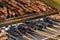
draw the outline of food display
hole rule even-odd
[[[60,40],[60,12],[57,8],[50,5],[49,5],[43,1],[41,0],[0,0],[0,40]]]
[[[0,21],[3,21],[8,19],[9,18],[13,18],[21,16],[24,17],[24,15],[32,14],[31,15],[38,13],[37,14],[41,16],[44,15],[42,16],[49,14],[47,13],[53,14],[56,10],[58,11],[58,10],[53,8],[45,4],[45,3],[38,0],[9,0],[11,1],[7,0],[1,0],[0,4],[1,2],[0,7]],[[53,13],[52,13],[52,12],[53,12]]]

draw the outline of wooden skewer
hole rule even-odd
[[[37,38],[28,33],[25,33],[34,39],[37,40]]]
[[[55,24],[53,25],[57,25],[60,26],[60,23],[53,21],[51,21]]]
[[[47,29],[53,32],[57,32],[55,33],[60,34],[60,30],[55,29],[47,27]]]
[[[56,37],[59,35],[60,35],[60,34],[57,33],[49,30],[48,29],[44,29],[44,30],[49,32],[53,34],[55,38]],[[59,38],[59,37],[58,36],[58,38]]]
[[[56,25],[52,25],[58,29],[60,29],[60,26]]]
[[[15,37],[12,35],[6,32],[8,36],[13,38],[17,40],[21,40],[19,38]]]
[[[34,40],[26,36],[19,31],[17,30],[22,36],[22,37],[27,39],[28,40]]]
[[[41,29],[48,32],[54,35],[58,34],[47,29]]]
[[[35,30],[33,30],[35,33],[46,37],[49,38],[56,39],[60,39],[56,37],[55,37],[52,35],[41,31]]]

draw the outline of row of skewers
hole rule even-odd
[[[33,14],[31,15],[36,14],[37,14],[41,16],[42,15],[47,15],[45,14],[50,13],[56,11],[58,9],[55,9],[47,5],[43,2],[38,0],[0,0],[0,21],[3,21],[9,18],[12,18],[13,16],[13,18],[21,16],[24,17],[24,15]]]
[[[42,18],[36,20],[28,21],[22,23],[17,23],[17,24],[7,25],[6,23],[5,26],[1,28],[1,30],[0,30],[0,40],[45,40],[45,38],[47,38],[47,40],[60,40],[60,23],[59,22],[57,22],[55,20],[53,20],[48,17]],[[29,16],[31,14],[32,15],[36,14],[36,15],[40,15],[40,16],[45,15],[52,12],[51,12],[58,11],[58,10],[47,5],[44,2],[38,0],[0,0],[0,22],[2,22],[2,21],[4,22],[4,20],[10,19],[9,18],[15,18],[15,17],[19,17],[19,16],[25,17],[25,15],[28,15]],[[35,35],[39,35],[39,39],[38,36],[37,37]],[[42,36],[42,38],[40,38],[40,36]],[[34,34],[36,34],[34,35]],[[10,20],[9,21],[10,21]],[[18,21],[18,20],[17,20]]]
[[[13,40],[60,40],[60,25],[59,27],[60,23],[55,21],[54,21],[48,17],[44,18],[42,18],[30,21],[22,22],[24,23],[19,23],[11,25],[4,26],[3,28],[8,36],[7,35],[7,40],[10,40],[8,39]],[[34,35],[39,35],[37,37]],[[41,35],[42,38],[40,38]],[[3,38],[3,37],[2,36],[2,38]]]

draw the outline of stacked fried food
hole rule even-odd
[[[0,0],[0,21],[5,20],[8,18],[21,16],[24,17],[24,15],[29,14],[35,14],[36,13],[40,15],[42,14],[46,14],[46,12],[50,13],[48,12],[53,12],[54,10],[49,6],[48,6],[44,3],[38,0]]]

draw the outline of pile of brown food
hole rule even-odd
[[[0,40],[8,40],[8,37],[5,31],[3,30],[1,30],[0,35]]]
[[[0,21],[5,20],[8,18],[15,17],[19,17],[20,16],[24,17],[24,15],[29,14],[36,14],[34,13],[41,14],[47,14],[45,13],[49,12],[47,13],[55,11],[51,8],[51,7],[46,5],[45,3],[38,0],[0,0]]]
[[[60,11],[59,14],[53,15],[50,16],[51,19],[55,20],[60,21]]]

